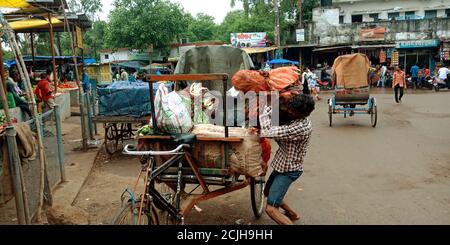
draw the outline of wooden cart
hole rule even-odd
[[[149,121],[150,117],[137,118],[131,117],[107,116],[95,116],[93,119],[94,123],[103,123],[105,131],[104,136],[105,146],[106,152],[110,155],[122,150],[122,148],[119,148],[119,142],[123,144],[125,140],[133,139],[137,130],[140,125],[146,125]]]
[[[126,146],[124,152],[129,155],[141,156],[142,172],[145,177],[145,190],[143,195],[136,195],[133,190],[127,189],[122,196],[123,205],[113,218],[112,224],[141,224],[143,219],[145,224],[162,224],[162,218],[168,218],[170,224],[183,224],[185,215],[186,217],[194,206],[200,202],[230,193],[250,186],[250,197],[254,215],[259,218],[263,213],[265,202],[264,192],[265,180],[264,176],[256,177],[243,176],[229,172],[228,155],[230,144],[243,142],[244,138],[229,137],[229,129],[225,127],[224,137],[209,138],[187,135],[188,141],[181,136],[158,134],[138,138],[138,147]],[[222,81],[224,86],[223,94],[226,95],[228,74],[198,74],[196,75],[174,75],[152,76],[148,77],[152,107],[152,115],[155,115],[153,103],[153,83],[160,81],[170,81],[174,82],[187,81],[208,82],[215,81]],[[212,166],[193,156],[197,144],[202,144],[207,147],[209,145],[220,144],[223,150],[222,161]],[[202,192],[198,194],[187,193],[185,184],[194,184],[201,188]],[[224,125],[226,125],[226,106],[223,102],[223,113]],[[158,188],[160,182],[168,187],[165,192]],[[153,128],[157,130],[156,117],[152,116]],[[184,203],[179,202],[183,195],[188,197]]]

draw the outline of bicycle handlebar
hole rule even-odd
[[[172,155],[176,155],[185,154],[181,150],[186,147],[186,148],[190,147],[190,146],[186,144],[181,144],[183,145],[180,145],[175,149],[171,151],[135,151],[136,147],[132,145],[127,145],[124,147],[123,154],[135,156],[159,156]]]

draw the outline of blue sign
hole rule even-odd
[[[399,49],[403,49],[422,48],[429,48],[434,47],[432,48],[439,47],[440,43],[440,40],[416,40],[414,41],[400,41],[396,43],[396,48]]]

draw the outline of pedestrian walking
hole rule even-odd
[[[395,99],[396,103],[401,103],[404,94],[404,90],[406,87],[406,76],[404,71],[398,66],[396,66],[395,69],[393,80],[393,86],[395,93]]]

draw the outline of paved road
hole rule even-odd
[[[333,128],[328,127],[328,120],[326,100],[319,102],[313,115],[314,131],[312,142],[305,164],[305,172],[301,179],[290,190],[287,200],[303,217],[297,224],[450,224],[450,108],[450,92],[407,94],[402,105],[395,104],[390,94],[376,94],[379,105],[379,126],[375,129],[370,126],[370,117],[365,115],[346,119],[336,116]],[[241,191],[200,204],[201,212],[194,209],[186,221],[190,224],[275,224],[265,215],[259,220],[252,218],[249,189]],[[127,174],[121,171],[120,178],[128,176],[131,185],[136,175],[135,165],[127,164],[122,157],[121,161],[107,164],[111,174],[106,175],[111,185],[112,174],[117,173],[112,164],[116,164],[123,170],[127,169]],[[106,182],[99,173],[90,183],[82,194],[78,206],[87,207],[88,203],[82,203],[89,197],[89,193],[97,193],[94,186],[108,187],[100,183]],[[108,205],[118,198],[109,196],[110,200],[97,201]],[[90,202],[94,201],[96,197],[91,197]]]

